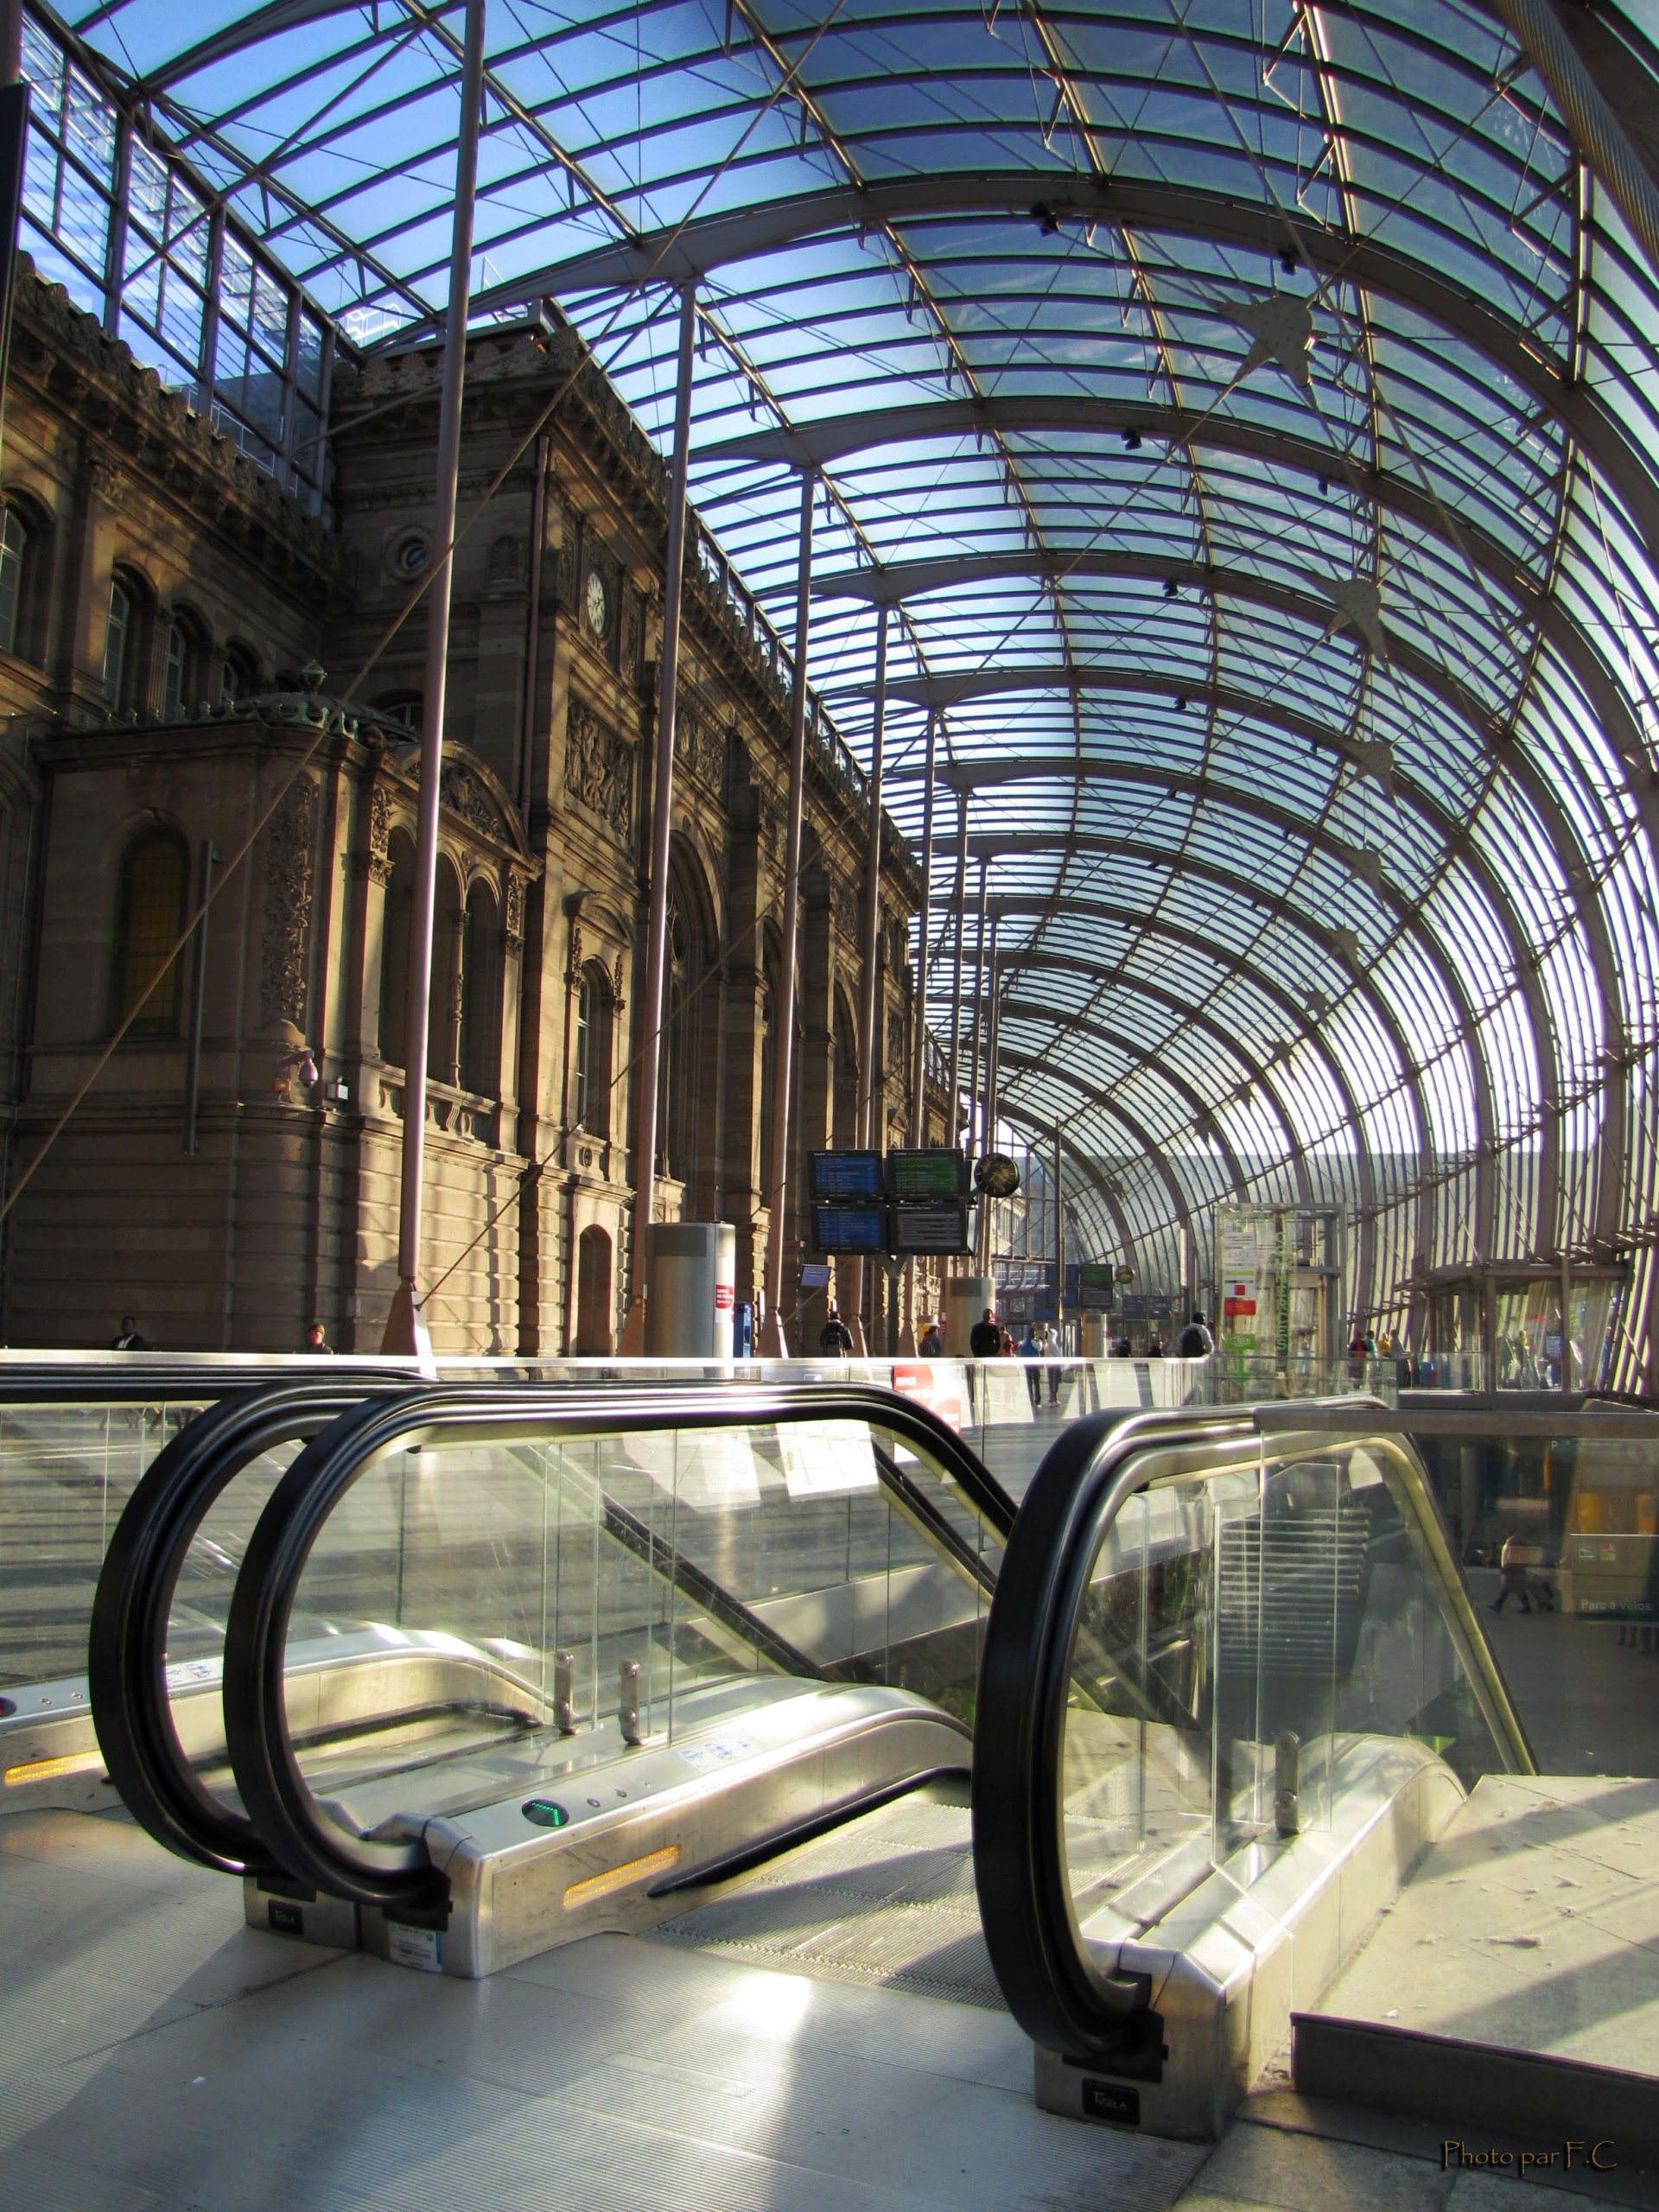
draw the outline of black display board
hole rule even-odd
[[[817,1205],[813,1209],[814,1249],[822,1253],[879,1254],[887,1249],[888,1209],[881,1204],[867,1205]]]
[[[810,1155],[810,1191],[814,1204],[857,1199],[880,1199],[884,1194],[882,1157],[873,1150],[813,1151]]]
[[[969,1205],[960,1198],[939,1204],[895,1205],[891,1211],[893,1241],[891,1248],[895,1254],[961,1255],[972,1251]]]
[[[1109,1312],[1113,1308],[1115,1297],[1114,1268],[1109,1263],[1083,1263],[1078,1267],[1077,1275],[1077,1298],[1078,1305],[1085,1311]]]
[[[886,1156],[887,1189],[889,1198],[900,1204],[939,1202],[965,1197],[969,1188],[969,1171],[967,1158],[962,1152],[950,1147],[893,1150]]]

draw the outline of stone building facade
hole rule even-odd
[[[123,1313],[166,1347],[296,1349],[315,1317],[340,1348],[378,1348],[394,1286],[425,617],[410,606],[430,566],[439,353],[428,346],[334,371],[333,522],[313,518],[50,285],[22,277],[4,421],[5,528],[0,558],[0,914],[6,965],[0,1049],[12,1209],[3,1229],[6,1341],[60,1346],[107,1342]],[[428,1316],[440,1348],[533,1355],[611,1352],[628,1298],[649,815],[666,534],[666,470],[570,330],[538,321],[476,337],[469,353],[450,658],[427,1108]],[[656,1213],[736,1224],[740,1301],[756,1298],[772,1225],[766,1181],[785,830],[789,675],[777,641],[707,539],[692,531],[678,695],[669,986]],[[792,1123],[797,1152],[854,1137],[858,924],[868,812],[856,770],[828,732],[810,744]],[[882,868],[877,1078],[890,1141],[907,1132],[913,863],[888,825]],[[798,1171],[785,1228],[787,1282],[795,1283],[805,1224]],[[205,938],[167,961],[207,885],[214,890]],[[942,1139],[944,1098],[931,1093],[926,1141]]]

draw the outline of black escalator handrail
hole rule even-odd
[[[1251,1467],[1269,1437],[1282,1449],[1327,1440],[1319,1424],[1327,1403],[1311,1400],[1305,1407],[1150,1413],[1120,1421],[1107,1414],[1075,1422],[1049,1450],[1028,1488],[993,1599],[981,1667],[971,1792],[976,1880],[988,1949],[1010,2011],[1039,2046],[1110,2069],[1117,2022],[1146,1999],[1139,1977],[1104,1975],[1084,1948],[1065,1872],[1063,1757],[1075,1628],[1096,1558],[1124,1502],[1157,1480],[1203,1480],[1208,1473]],[[1379,1432],[1366,1440],[1389,1447],[1385,1480],[1441,1583],[1449,1629],[1459,1647],[1495,1743],[1512,1771],[1535,1771],[1531,1751],[1459,1580],[1433,1496],[1420,1465],[1384,1430],[1391,1416],[1378,1404]],[[1168,1462],[1190,1448],[1198,1455],[1190,1468]]]
[[[288,1356],[265,1363],[252,1357],[188,1369],[168,1363],[167,1357],[124,1352],[79,1367],[70,1363],[0,1363],[0,1407],[76,1404],[99,1406],[209,1405],[257,1390],[308,1388],[342,1391],[361,1382],[365,1387],[422,1387],[430,1381],[414,1360]]]
[[[1124,1502],[1151,1480],[1147,1458],[1193,1445],[1213,1448],[1256,1442],[1249,1414],[1224,1408],[1207,1418],[1187,1409],[1123,1416],[1109,1412],[1085,1417],[1065,1430],[1046,1454],[1027,1491],[1003,1560],[986,1628],[977,1694],[971,1797],[976,1883],[987,1945],[1000,1986],[1020,2026],[1041,2047],[1106,2063],[1112,2026],[1140,1995],[1103,1974],[1085,1951],[1065,1872],[1062,1751],[1071,1669],[1072,1632],[1102,1535]]]
[[[913,1402],[872,1387],[852,1384],[715,1389],[701,1385],[611,1388],[588,1395],[565,1386],[432,1390],[403,1395],[394,1403],[365,1404],[340,1416],[300,1452],[273,1494],[249,1542],[233,1598],[227,1635],[223,1690],[229,1754],[242,1798],[259,1833],[295,1878],[363,1904],[419,1910],[442,1903],[448,1886],[419,1841],[362,1837],[313,1796],[299,1769],[287,1727],[283,1659],[289,1623],[309,1552],[340,1499],[371,1464],[395,1449],[418,1449],[430,1442],[567,1442],[619,1433],[845,1421],[866,1422],[920,1449],[954,1482],[1002,1541],[1014,1528],[1015,1507],[990,1471],[955,1432]],[[877,1452],[878,1481],[892,1489]]]
[[[167,1644],[173,1599],[191,1544],[214,1502],[248,1465],[275,1445],[310,1437],[373,1391],[396,1387],[385,1380],[349,1371],[336,1381],[297,1381],[227,1398],[201,1414],[158,1453],[129,1499],[105,1554],[94,1599],[88,1643],[89,1694],[95,1730],[109,1776],[131,1814],[160,1844],[189,1860],[232,1873],[278,1872],[253,1824],[209,1790],[193,1770],[174,1726],[167,1678]]]

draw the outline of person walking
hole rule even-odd
[[[1530,1614],[1533,1609],[1528,1589],[1528,1569],[1527,1549],[1518,1532],[1511,1532],[1501,1549],[1499,1561],[1501,1581],[1499,1594],[1491,1608],[1496,1613],[1501,1613],[1510,1595],[1518,1597],[1522,1612]]]
[[[1057,1409],[1059,1404],[1061,1370],[1058,1364],[1049,1364],[1045,1370],[1049,1406]],[[1043,1324],[1040,1338],[1045,1356],[1051,1358],[1060,1352],[1060,1341],[1057,1332],[1051,1325]]]
[[[945,1350],[940,1320],[936,1317],[930,1319],[918,1345],[918,1357],[930,1359],[942,1357]]]
[[[1040,1407],[1042,1378],[1036,1363],[1040,1356],[1040,1347],[1033,1325],[1028,1325],[1026,1334],[1018,1349],[1020,1357],[1031,1363],[1027,1376],[1028,1393],[1033,1413]]]
[[[969,1351],[971,1357],[982,1359],[1001,1356],[1003,1333],[997,1321],[994,1308],[984,1309],[981,1321],[974,1325],[969,1337]]]
[[[1147,1357],[1161,1359],[1166,1357],[1166,1345],[1160,1333],[1155,1328],[1148,1338],[1146,1351]]]
[[[1215,1350],[1215,1342],[1201,1309],[1194,1309],[1187,1324],[1178,1340],[1176,1356],[1183,1360],[1208,1357]]]
[[[820,1333],[819,1344],[822,1352],[837,1357],[845,1357],[853,1351],[853,1340],[850,1332],[840,1316],[837,1305],[832,1303]]]

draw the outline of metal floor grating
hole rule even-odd
[[[648,1940],[767,1964],[820,1979],[878,1986],[1001,2011],[1004,2006],[984,1943],[974,1887],[969,1812],[964,1805],[912,1796],[878,1809],[782,1854],[651,1933]]]

